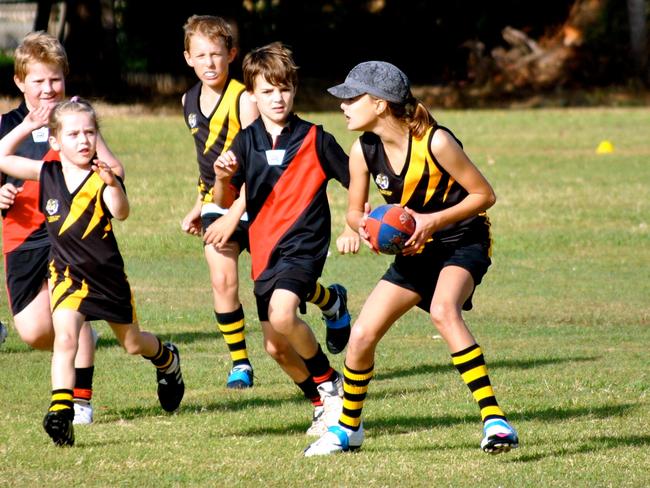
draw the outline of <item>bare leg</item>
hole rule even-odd
[[[284,336],[275,331],[268,321],[261,322],[264,336],[264,344],[266,352],[272,357],[289,377],[296,383],[301,383],[307,379],[310,375],[302,359]]]

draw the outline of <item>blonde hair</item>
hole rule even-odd
[[[25,80],[29,63],[43,63],[61,69],[65,77],[68,73],[69,67],[66,53],[63,47],[57,38],[42,31],[36,31],[26,35],[21,43],[15,50],[14,73],[17,78],[21,81]]]
[[[412,135],[417,139],[421,139],[429,128],[437,126],[437,122],[423,103],[418,100],[411,94],[408,100],[404,103],[387,102],[389,113],[393,116],[407,125]]]
[[[96,129],[99,130],[99,126],[97,116],[95,111],[89,102],[77,96],[73,96],[70,100],[63,101],[58,103],[50,115],[48,126],[51,136],[56,137],[60,132],[62,124],[61,118],[68,113],[85,113],[89,115],[94,124]]]
[[[189,51],[191,38],[193,35],[200,34],[210,39],[214,40],[219,38],[223,38],[226,48],[229,50],[234,47],[234,39],[233,30],[229,23],[224,19],[220,17],[207,15],[192,15],[187,21],[183,27],[184,31],[184,43],[185,51]]]
[[[298,67],[295,63],[292,56],[292,51],[286,46],[279,42],[275,42],[265,46],[254,49],[245,56],[242,65],[244,84],[249,92],[253,91],[255,78],[260,75],[270,83],[275,86],[296,88],[298,83],[298,78],[297,73]]]

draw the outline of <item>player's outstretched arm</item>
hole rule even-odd
[[[22,141],[34,131],[47,124],[52,107],[51,106],[43,105],[31,111],[22,122],[0,140],[0,172],[7,174],[16,178],[27,180],[39,180],[42,161],[15,156],[14,153]]]
[[[119,176],[124,180],[125,176],[125,171],[123,166],[120,160],[115,156],[107,145],[100,132],[98,132],[97,144],[96,149],[98,159],[99,159],[109,165],[113,173]]]
[[[106,205],[113,217],[119,220],[125,220],[128,216],[130,212],[130,207],[128,199],[121,184],[110,166],[106,162],[95,159],[91,167],[107,185],[103,193],[103,199]]]

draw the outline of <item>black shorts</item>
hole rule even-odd
[[[475,287],[481,283],[482,279],[491,263],[489,255],[490,242],[474,242],[448,246],[432,243],[428,244],[422,253],[414,256],[406,256],[398,255],[393,263],[381,279],[418,293],[421,298],[418,307],[428,312],[441,270],[447,266],[458,266],[469,271],[473,278]],[[470,296],[463,305],[462,310],[471,310],[474,290]]]
[[[244,250],[250,250],[249,246],[248,231],[248,222],[240,220],[240,221],[232,236],[230,237],[229,242],[236,242],[240,248],[240,252]],[[204,232],[213,222],[224,215],[217,213],[207,213],[201,215],[202,228]]]
[[[38,248],[25,250],[15,250],[5,255],[5,265],[6,283],[9,302],[14,316],[18,314],[33,301],[41,290],[43,285],[47,280],[50,245]]]
[[[274,287],[270,289],[261,295],[255,294],[258,315],[260,322],[269,320],[268,313],[269,306],[272,294],[277,289],[281,289],[288,290],[296,294],[300,299],[300,303],[299,308],[302,314],[306,312],[305,299],[313,290],[317,281],[300,279],[300,277],[281,277],[275,281]]]

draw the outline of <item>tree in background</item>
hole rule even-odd
[[[647,14],[647,7],[648,3],[644,0],[627,0],[627,4],[629,24],[631,53],[636,71],[638,76],[647,83],[650,83],[650,67],[648,63]]]
[[[66,50],[71,68],[68,80],[68,91],[73,92],[82,86],[84,94],[101,94],[110,98],[113,93],[118,94],[121,86],[121,67],[117,47],[117,34],[115,18],[114,0],[68,0],[62,3],[62,9],[53,11],[54,4],[53,0],[38,0],[34,30],[48,30],[60,38]]]
[[[181,79],[189,73],[182,57],[183,23],[192,14],[220,15],[232,20],[240,33],[240,52],[274,41],[282,41],[293,48],[304,83],[327,84],[338,79],[359,61],[370,59],[381,59],[399,64],[417,84],[479,87],[498,94],[569,87],[624,83],[635,76],[646,82],[650,81],[647,42],[648,0],[551,0],[522,0],[433,2],[424,0],[199,0],[190,2],[163,0],[152,2],[132,0],[39,0],[35,28],[54,27],[69,53],[72,70],[71,84],[78,82],[106,95],[119,92],[120,82],[129,81],[128,93],[133,93],[135,79]],[[61,5],[59,24],[52,22],[54,6]],[[232,66],[237,76],[238,62]],[[185,88],[180,83],[177,92]]]

